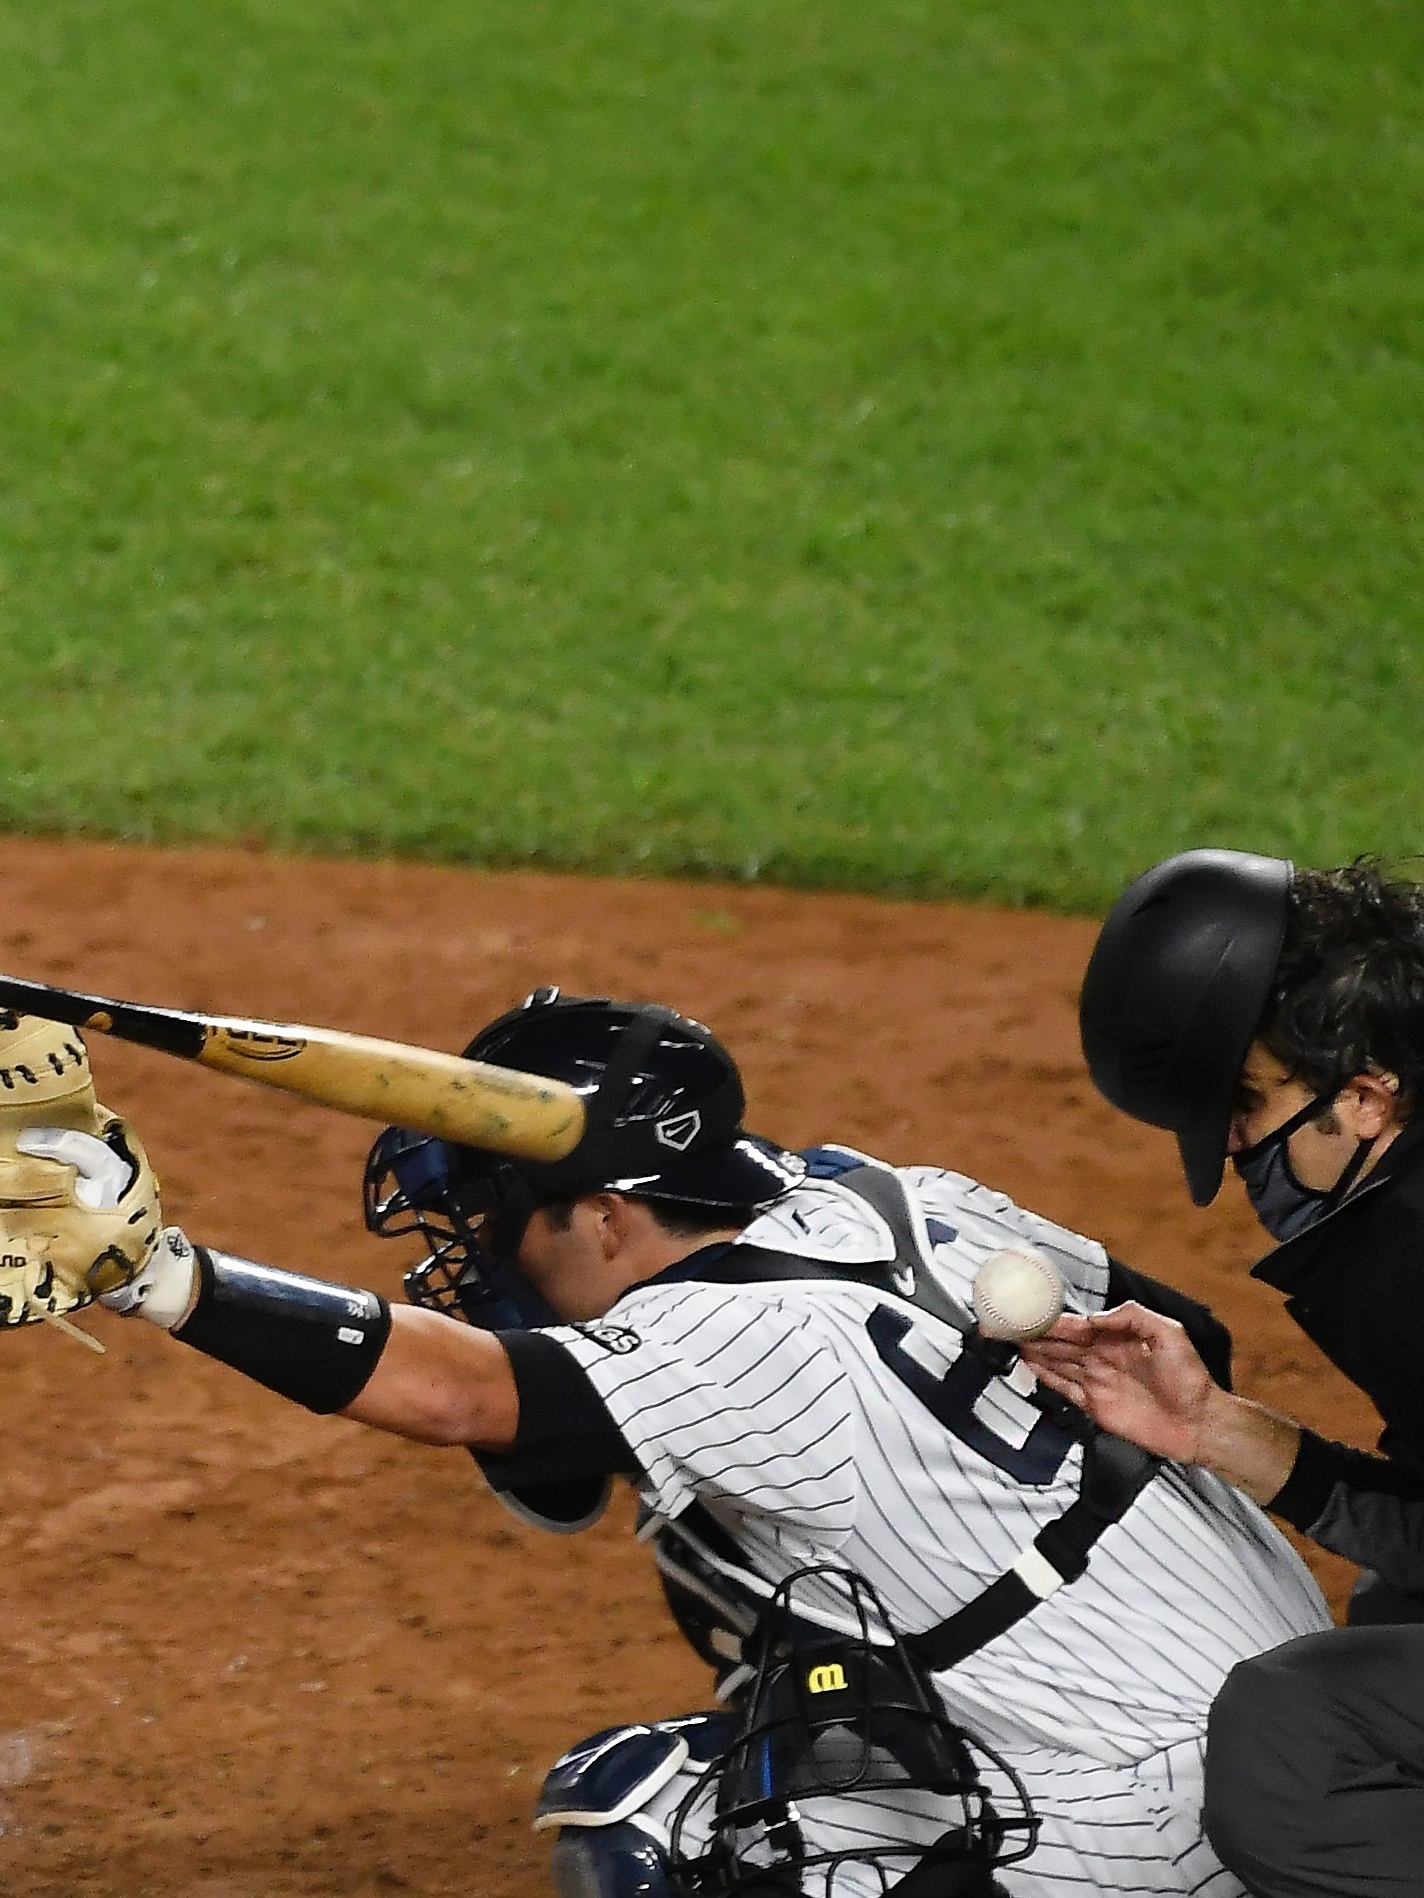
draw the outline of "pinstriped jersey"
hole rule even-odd
[[[805,1564],[833,1562],[866,1576],[901,1633],[924,1631],[977,1597],[1078,1496],[1082,1450],[1075,1437],[1034,1404],[1028,1374],[996,1375],[966,1353],[960,1331],[894,1292],[839,1276],[711,1284],[673,1275],[628,1290],[599,1323],[549,1329],[581,1366],[640,1465],[643,1500],[666,1519],[697,1501],[730,1536],[767,1589]],[[1181,1747],[1198,1748],[1211,1699],[1235,1661],[1330,1623],[1310,1574],[1261,1511],[1211,1474],[1168,1464],[1094,1547],[1087,1573],[937,1681],[951,1717],[1012,1758],[1078,1757],[1081,1766],[1136,1767]],[[920,1229],[924,1261],[949,1299],[967,1309],[976,1266],[1001,1245],[1025,1239],[1049,1254],[1064,1275],[1070,1310],[1101,1309],[1110,1271],[1104,1250],[961,1175],[926,1167],[899,1171]],[[850,1272],[894,1260],[890,1227],[861,1197],[830,1179],[806,1181],[743,1232],[742,1244]],[[822,1599],[798,1592],[801,1610],[838,1627],[838,1600],[829,1588]]]

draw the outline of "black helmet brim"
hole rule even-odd
[[[712,1152],[692,1152],[682,1161],[662,1164],[654,1171],[637,1171],[605,1181],[606,1190],[710,1208],[751,1209],[763,1207],[780,1198],[804,1176],[805,1164],[800,1157],[754,1135],[743,1134],[729,1146]]]
[[[1234,1073],[1223,1094],[1210,1108],[1204,1108],[1200,1119],[1195,1125],[1174,1129],[1184,1175],[1193,1203],[1201,1208],[1211,1204],[1220,1190],[1224,1177],[1231,1122],[1235,1106],[1237,1078],[1251,1041],[1248,1029]]]

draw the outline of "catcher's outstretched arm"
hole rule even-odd
[[[142,1274],[101,1301],[126,1315],[141,1315],[189,1344],[314,1412],[345,1416],[417,1441],[503,1451],[514,1445],[519,1419],[518,1393],[510,1360],[496,1336],[436,1312],[414,1307],[392,1307],[372,1292],[292,1273],[191,1244],[178,1228],[167,1228]]]
[[[461,1445],[505,1451],[514,1445],[519,1421],[519,1400],[511,1361],[496,1336],[438,1312],[411,1306],[394,1306],[390,1310],[391,1326],[384,1350],[364,1388],[342,1410],[346,1417],[417,1441],[437,1445]]]

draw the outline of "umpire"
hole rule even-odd
[[[1122,1111],[1175,1133],[1192,1199],[1203,1206],[1217,1195],[1228,1155],[1275,1247],[1252,1274],[1283,1292],[1291,1318],[1374,1403],[1385,1425],[1377,1456],[1356,1451],[1213,1385],[1180,1327],[1138,1307],[1063,1322],[1031,1355],[1043,1377],[1115,1430],[1158,1452],[1213,1469],[1321,1545],[1363,1566],[1345,1627],[1303,1637],[1234,1668],[1213,1707],[1207,1759],[1207,1827],[1221,1858],[1261,1898],[1424,1893],[1424,1389],[1419,1346],[1424,1333],[1424,885],[1387,876],[1373,859],[1326,871],[1298,870],[1281,859],[1205,849],[1170,858],[1135,880],[1111,910],[1092,955],[1080,999],[1083,1046],[1095,1084]]]

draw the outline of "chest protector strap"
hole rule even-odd
[[[946,1621],[904,1641],[914,1660],[932,1671],[946,1670],[998,1637],[1056,1591],[1085,1573],[1090,1551],[1105,1530],[1120,1519],[1161,1468],[1161,1459],[1097,1426],[1058,1397],[1041,1391],[1035,1401],[1065,1418],[1084,1443],[1080,1494],[1063,1515],[1046,1525],[1003,1575]],[[903,1297],[958,1329],[972,1349],[973,1322],[943,1290],[929,1267],[905,1189],[894,1169],[858,1163],[836,1176],[838,1184],[861,1197],[884,1218],[895,1242],[897,1276],[912,1275],[914,1289]]]
[[[1087,1570],[1089,1551],[1106,1528],[1120,1519],[1161,1467],[1159,1459],[1116,1436],[1090,1426],[1085,1441],[1079,1498],[1058,1518],[1045,1526],[1005,1573],[955,1614],[931,1629],[905,1639],[906,1648],[920,1664],[934,1671],[950,1668],[1009,1629],[1062,1586],[1077,1579]]]

